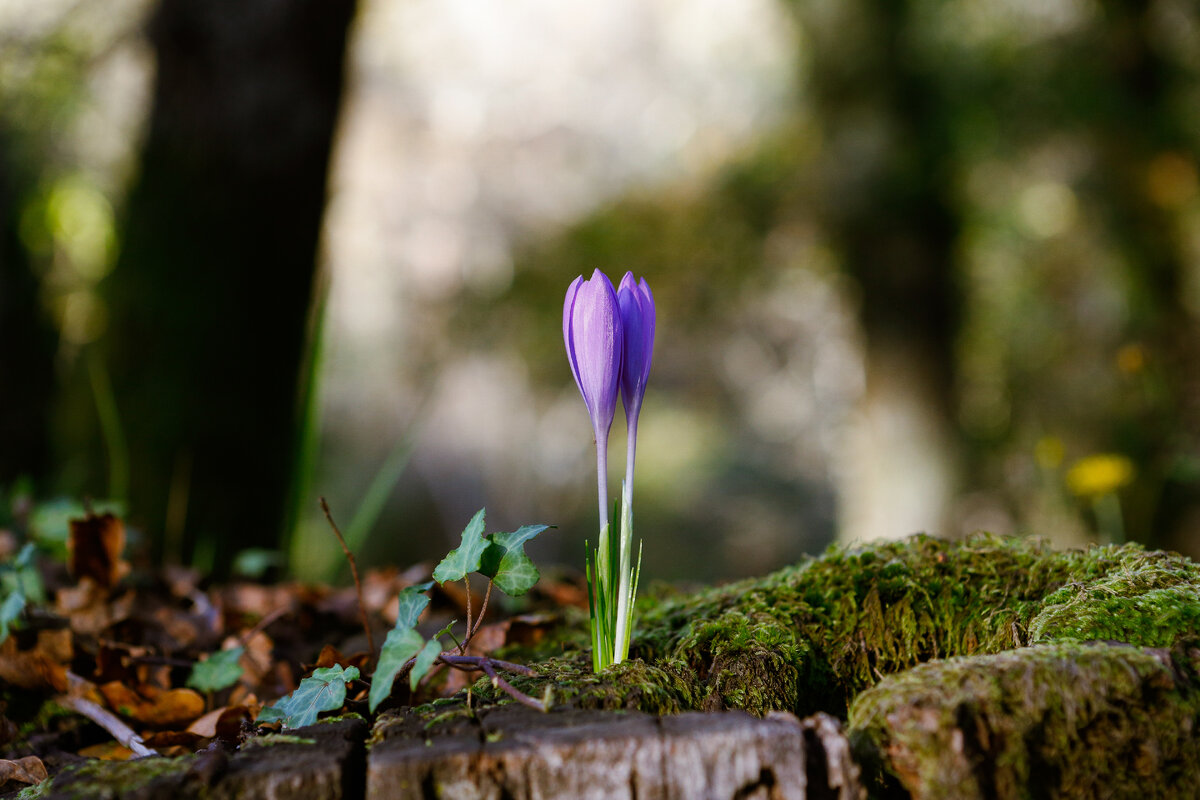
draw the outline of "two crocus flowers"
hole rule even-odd
[[[651,291],[643,278],[639,283],[627,272],[616,290],[608,278],[597,269],[589,281],[580,276],[569,285],[564,303],[563,332],[569,363],[591,419],[596,449],[599,508],[599,540],[595,551],[588,547],[587,564],[594,669],[598,671],[627,658],[633,620],[632,616],[641,558],[640,545],[636,567],[632,559],[632,501],[637,425],[652,358],[655,328],[655,307]],[[626,474],[622,487],[619,536],[610,536],[607,483],[608,441],[619,395],[624,406],[628,429]]]

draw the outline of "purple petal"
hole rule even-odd
[[[596,269],[590,280],[574,282],[568,292],[569,310],[564,306],[565,338],[574,373],[598,438],[611,427],[618,395],[623,348],[623,333],[617,295],[608,278]]]
[[[573,309],[579,288],[585,282],[581,274],[568,287],[565,298],[563,312],[563,335],[569,363],[577,386],[582,392],[576,355],[570,331]]]
[[[628,418],[635,419],[639,411],[648,379],[652,358],[656,318],[656,311],[652,295],[644,278],[637,284],[631,272],[627,272],[621,282],[618,298],[625,342],[625,354],[621,374],[621,396]]]

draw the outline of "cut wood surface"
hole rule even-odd
[[[430,735],[420,726],[409,724],[382,725],[368,763],[367,798],[459,798],[466,800],[569,798],[604,800],[731,800],[742,798],[762,800],[859,800],[864,797],[841,725],[826,715],[802,721],[789,714],[776,714],[762,720],[741,712],[693,713],[659,717],[639,712],[571,711],[543,714],[510,705],[486,711]]]

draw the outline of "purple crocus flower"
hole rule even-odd
[[[627,272],[621,282],[617,294],[624,336],[624,358],[621,371],[621,397],[630,426],[635,427],[646,387],[652,359],[655,331],[656,311],[652,293],[644,278],[639,282],[635,282],[632,272]]]
[[[607,527],[607,446],[620,386],[624,334],[617,294],[609,279],[597,269],[588,281],[579,276],[568,288],[564,304],[563,317],[564,341],[573,375],[587,407],[592,424],[596,443],[601,527]]]

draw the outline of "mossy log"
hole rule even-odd
[[[631,660],[596,677],[584,652],[570,653],[537,664],[537,675],[512,682],[537,697],[549,686],[559,702],[577,708],[641,710],[656,714],[741,708],[757,715],[783,710],[804,716],[823,711],[849,721],[856,756],[874,773],[876,793],[906,790],[920,797],[955,797],[968,765],[974,781],[961,797],[1069,796],[1086,785],[1107,797],[1128,784],[1141,794],[1171,796],[1172,787],[1200,787],[1200,767],[1190,742],[1200,696],[1189,643],[1200,638],[1200,566],[1182,556],[1126,545],[1057,552],[1038,542],[981,536],[955,544],[920,535],[900,542],[836,550],[767,576],[676,598],[649,600],[641,605]],[[452,703],[416,710],[432,727],[457,713]],[[501,694],[480,681],[474,693],[485,701],[503,701]],[[1145,776],[1147,763],[1162,764],[1165,771]],[[1150,754],[1125,762],[1131,747]]]

